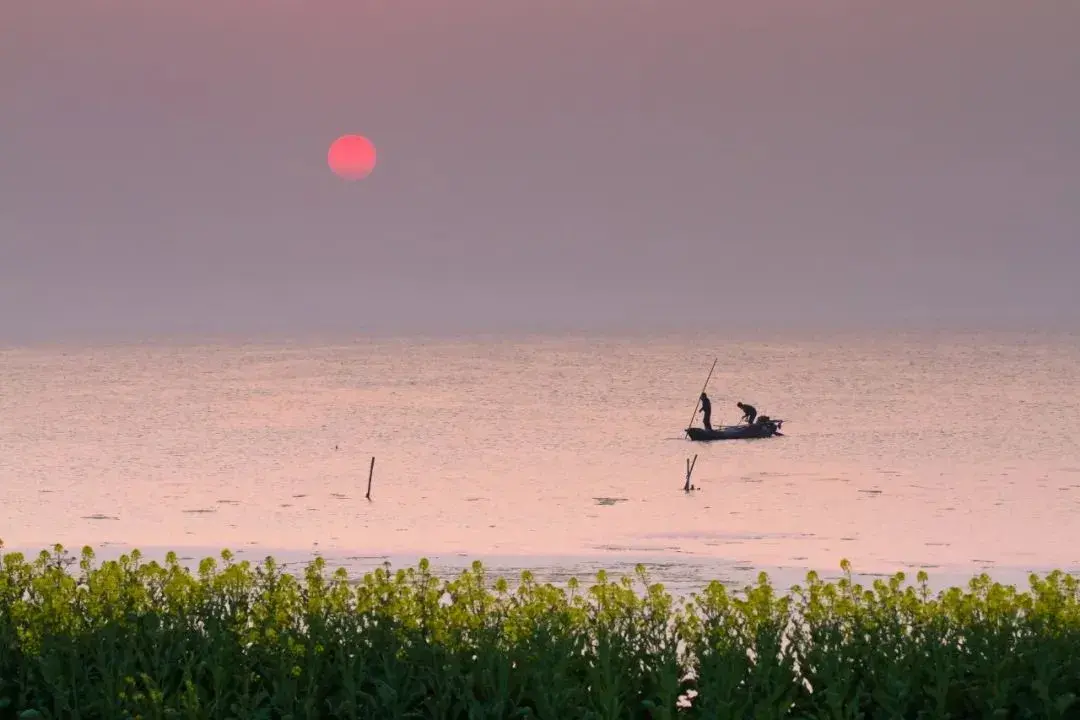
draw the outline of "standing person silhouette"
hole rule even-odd
[[[700,396],[701,406],[701,411],[703,414],[703,425],[705,429],[710,431],[713,429],[711,423],[711,402],[706,393],[702,392]]]

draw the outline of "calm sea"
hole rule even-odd
[[[106,557],[135,546],[155,557],[170,549],[195,559],[227,547],[254,561],[271,554],[298,562],[316,552],[358,574],[388,560],[398,567],[426,555],[444,572],[481,558],[497,573],[530,568],[547,580],[589,575],[602,567],[619,572],[644,561],[653,577],[678,590],[695,589],[711,578],[742,584],[763,570],[784,584],[798,582],[811,567],[834,577],[842,557],[868,575],[927,568],[936,584],[959,582],[982,570],[1010,582],[1023,582],[1026,571],[1080,566],[1080,335],[899,334],[737,342],[723,337],[632,339],[538,338],[516,341],[362,341],[323,345],[150,345],[0,350],[0,535],[7,548],[37,551],[58,541],[75,550],[88,543]],[[739,399],[784,422],[785,438],[693,444],[682,436],[713,358],[720,358],[709,386],[715,424],[736,422]],[[682,492],[687,458],[697,453],[694,494]],[[371,456],[376,457],[371,501],[364,499]]]

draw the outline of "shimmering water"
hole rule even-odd
[[[516,341],[358,341],[333,345],[129,346],[0,350],[0,536],[10,550],[90,544],[108,553],[136,546],[151,553],[170,548],[198,557],[227,546],[255,560],[269,553],[297,559],[318,552],[359,572],[388,558],[398,565],[428,555],[443,569],[480,558],[505,571],[533,567],[554,578],[647,561],[655,577],[682,588],[714,578],[743,583],[760,569],[793,583],[811,567],[833,575],[844,556],[865,574],[926,567],[936,579],[962,579],[983,569],[1012,581],[1028,570],[1080,567],[1080,338],[1075,335],[925,335],[736,341],[719,337],[628,339],[539,338]],[[785,438],[697,444],[681,437],[714,356],[720,359],[709,387],[715,424],[736,422],[740,399],[785,422]],[[697,453],[694,494],[682,492],[686,459]],[[376,456],[372,501],[364,499],[371,456]]]

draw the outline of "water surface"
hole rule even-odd
[[[8,548],[39,549],[56,542],[106,550],[171,548],[193,557],[228,547],[256,560],[270,552],[296,559],[318,552],[359,572],[387,559],[400,564],[427,555],[445,569],[479,558],[511,571],[530,566],[553,578],[645,562],[666,582],[687,587],[714,578],[743,582],[761,569],[795,582],[810,567],[832,574],[845,556],[863,573],[927,568],[937,578],[961,579],[984,569],[1012,581],[1028,570],[1080,568],[1080,379],[1080,342],[1075,335],[964,335],[924,334],[739,341],[721,337],[630,339],[536,338],[514,341],[362,341],[325,345],[159,345],[13,349],[0,352],[0,536]],[[720,358],[710,385],[715,424],[737,421],[739,399],[785,421],[783,438],[698,444],[681,437],[713,357]],[[682,492],[686,458],[698,453],[692,494]],[[371,456],[376,456],[372,501],[364,500]]]

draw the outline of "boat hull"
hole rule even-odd
[[[740,439],[758,439],[771,437],[783,434],[779,432],[783,422],[782,420],[773,420],[765,423],[750,425],[724,426],[707,430],[703,428],[692,427],[687,429],[686,433],[690,440],[694,441],[705,442],[717,440]]]

